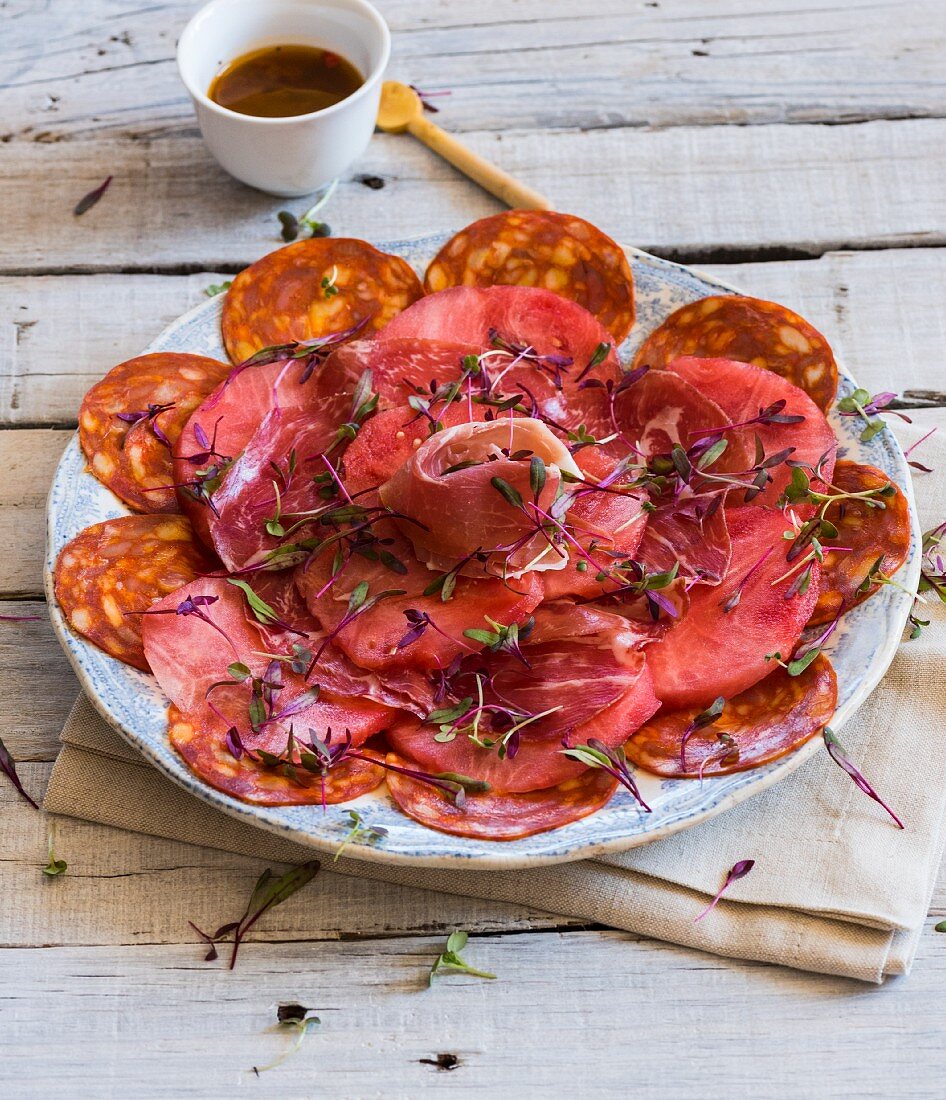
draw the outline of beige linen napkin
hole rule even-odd
[[[442,871],[386,866],[342,858],[331,869],[437,891],[525,904],[732,957],[751,959],[876,982],[909,971],[924,923],[946,836],[946,697],[942,681],[946,651],[946,615],[930,605],[933,622],[920,639],[903,644],[884,682],[843,729],[842,739],[851,757],[907,824],[903,832],[822,753],[777,786],[710,821],[668,839],[620,855],[520,872]],[[85,698],[79,698],[62,734],[64,747],[55,766],[45,802],[47,810],[132,830],[287,863],[310,857],[312,851],[231,818],[196,799],[159,774],[102,721]],[[937,423],[940,428],[917,455],[937,472],[918,476],[915,485],[924,530],[946,519],[946,414],[930,409],[896,431],[907,447]],[[737,860],[755,858],[754,871],[734,885],[714,912],[696,924],[694,920]]]

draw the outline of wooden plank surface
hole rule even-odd
[[[185,276],[115,274],[0,278],[0,328],[9,334],[0,344],[0,424],[73,426],[83,393],[113,364],[138,353],[173,319],[206,299],[205,288],[227,277],[212,270]],[[816,260],[704,265],[707,271],[755,295],[782,301],[806,315],[827,337],[850,370],[871,390],[891,388],[900,392],[922,388],[931,378],[930,365],[940,361],[946,341],[946,249],[893,249],[876,252],[830,253]],[[68,354],[63,354],[63,317],[71,317]],[[946,368],[940,373],[946,390]]]
[[[232,1096],[241,1088],[281,1097],[412,1098],[420,1093],[477,1097],[641,1097],[671,1100],[896,1097],[900,1100],[939,1100],[946,1063],[942,1032],[932,1011],[946,980],[946,955],[926,940],[916,974],[890,994],[866,993],[844,980],[820,979],[760,965],[737,964],[614,932],[478,936],[467,946],[470,961],[498,975],[494,982],[454,976],[427,988],[427,972],[443,944],[443,937],[307,944],[247,945],[235,972],[203,964],[196,946],[11,949],[0,952],[2,1000],[8,1022],[0,1034],[0,1077],[15,1080],[18,1100],[43,1100],[67,1088],[68,1097],[123,1100],[130,1096]],[[295,1056],[257,1080],[251,1067],[273,1060],[293,1038],[273,1031],[277,1004],[289,1001],[309,1006],[321,1019]],[[31,1066],[28,1078],[14,1076],[16,1064]],[[437,1055],[456,1066],[438,1071]],[[848,1014],[856,1015],[856,1031],[845,1024]]]
[[[470,146],[550,196],[557,207],[587,217],[623,240],[663,255],[690,260],[760,257],[760,244],[777,255],[819,255],[831,249],[939,245],[946,241],[946,119],[922,119],[843,126],[797,125],[639,130],[478,131],[464,135]],[[185,272],[202,269],[237,269],[278,245],[276,212],[288,205],[302,211],[307,204],[267,197],[231,180],[215,165],[197,136],[184,135],[119,145],[104,139],[53,144],[8,142],[0,159],[0,188],[5,194],[5,229],[0,245],[0,274],[115,270]],[[371,190],[347,174],[324,214],[336,234],[395,239],[454,228],[498,208],[498,203],[416,142],[404,135],[378,135],[355,171],[386,178],[383,190]],[[81,219],[70,215],[77,199],[111,172],[115,179],[102,201]],[[69,232],[47,233],[51,212],[69,226]],[[31,183],[44,179],[44,203],[36,203]]]
[[[394,33],[391,75],[423,86],[453,89],[442,116],[458,131],[562,127],[605,128],[710,124],[844,121],[946,115],[946,89],[938,44],[946,27],[946,13],[939,0],[786,0],[774,4],[759,0],[667,0],[652,3],[602,0],[579,14],[567,0],[485,0],[473,9],[449,0],[377,0]],[[144,141],[193,126],[190,104],[179,82],[173,57],[175,41],[196,5],[189,3],[134,4],[99,0],[91,17],[87,5],[60,4],[55,33],[38,41],[35,20],[10,18],[0,51],[0,88],[4,93],[3,130],[9,141],[63,142],[106,135],[116,141]],[[11,6],[29,13],[29,0]]]

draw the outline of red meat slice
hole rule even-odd
[[[496,792],[467,795],[462,806],[458,806],[447,796],[431,785],[394,772],[388,772],[388,787],[396,803],[406,815],[426,826],[454,835],[497,841],[508,841],[556,829],[594,813],[608,803],[618,783],[604,770],[591,770],[549,789],[519,794]],[[406,763],[393,753],[387,756],[390,763],[401,766]]]
[[[422,393],[430,397],[431,389],[460,378],[463,370],[463,360],[468,355],[478,355],[482,349],[479,344],[464,344],[414,337],[390,339],[386,329],[379,337],[354,341],[342,345],[330,355],[320,370],[320,385],[328,392],[351,393],[366,370],[371,370],[373,391],[378,394],[380,410],[406,405],[409,397]]]
[[[725,511],[718,496],[693,496],[676,501],[662,501],[648,517],[637,556],[650,574],[670,571],[677,563],[679,576],[688,580],[713,585],[719,584],[726,573],[731,559],[732,549]]]
[[[820,569],[815,562],[807,591],[789,594],[800,570],[784,580],[778,580],[794,566],[785,559],[791,542],[782,538],[790,523],[781,512],[751,505],[743,505],[726,510],[732,545],[732,558],[725,578],[719,587],[697,586],[689,591],[689,609],[664,637],[647,650],[657,696],[667,708],[704,707],[720,696],[730,699],[765,677],[772,669],[765,656],[776,651],[791,653],[817,600]]]
[[[446,667],[457,656],[480,648],[462,635],[467,628],[486,628],[485,615],[504,625],[524,620],[541,600],[541,586],[534,573],[507,583],[497,579],[458,577],[452,597],[442,600],[440,590],[424,596],[424,590],[437,582],[439,575],[416,561],[411,547],[390,521],[374,524],[373,531],[389,561],[401,563],[396,570],[382,560],[372,561],[360,554],[352,554],[333,580],[332,549],[314,554],[305,567],[297,571],[296,580],[310,610],[326,632],[337,632],[336,645],[359,666],[379,671],[400,668],[427,670]],[[396,591],[402,593],[379,601],[344,623],[352,592],[363,583],[367,585],[366,604],[383,592]],[[407,611],[429,615],[434,625],[408,646],[396,648],[410,628]]]
[[[785,401],[777,416],[803,416],[805,420],[795,423],[753,423],[745,429],[748,446],[752,445],[753,433],[757,434],[767,455],[771,456],[786,448],[793,448],[791,460],[815,467],[823,455],[829,455],[822,469],[828,479],[833,469],[837,444],[834,433],[821,410],[808,395],[778,374],[749,364],[723,359],[705,359],[682,357],[670,363],[668,369],[711,397],[723,410],[731,423],[741,424],[752,419],[777,402]],[[773,504],[790,479],[791,469],[783,463],[769,470],[774,482],[755,501],[760,504]]]
[[[580,389],[580,382],[589,380],[618,382],[620,371],[611,335],[588,310],[546,289],[512,286],[455,287],[425,296],[391,321],[384,330],[381,339],[428,339],[453,341],[494,353],[484,364],[497,392],[509,394],[521,392],[536,402],[543,415],[563,427],[574,428],[583,420],[582,407],[586,390]],[[528,348],[539,361],[522,359],[514,365],[518,352],[503,352],[494,342],[496,338],[508,347]],[[603,344],[608,350],[600,364],[589,366]],[[556,385],[560,375],[562,389]]]
[[[394,724],[387,733],[389,742],[398,752],[412,760],[423,770],[430,773],[453,772],[489,782],[493,790],[523,792],[546,788],[578,777],[587,769],[562,754],[562,739],[555,737],[544,739],[523,739],[515,756],[500,759],[496,749],[486,749],[472,742],[465,733],[458,733],[452,742],[436,742],[437,726],[410,721]],[[610,747],[619,745],[655,713],[659,705],[653,691],[652,681],[646,665],[641,660],[636,681],[621,697],[587,721],[571,729],[564,738],[568,745],[582,744],[595,737]]]
[[[401,467],[429,437],[431,424],[424,416],[408,406],[400,406],[376,414],[362,426],[357,436],[349,445],[344,454],[344,479],[346,487],[352,496],[377,489]],[[482,421],[488,408],[480,404],[469,404],[464,400],[444,407],[441,402],[431,406],[431,412],[446,429],[459,424]]]
[[[793,677],[780,668],[727,702],[717,721],[695,730],[691,724],[697,713],[695,707],[659,714],[636,732],[626,745],[627,758],[639,766],[663,776],[680,777],[700,777],[725,774],[754,768],[784,756],[819,733],[830,720],[836,707],[837,685],[834,671],[828,659],[819,655],[800,675]]]
[[[300,363],[275,363],[237,370],[198,407],[184,427],[173,448],[173,468],[180,504],[202,539],[212,546],[208,522],[213,511],[206,502],[219,488],[231,463],[240,456],[270,412],[278,407],[286,417],[297,411],[308,411],[321,423],[333,422],[336,427],[347,419],[350,411],[350,395],[332,395],[320,388],[317,374],[305,379],[305,367]]]

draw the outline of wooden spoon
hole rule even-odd
[[[378,128],[385,132],[394,133],[408,132],[484,188],[512,207],[543,210],[553,208],[550,200],[475,153],[425,117],[421,100],[417,93],[407,85],[394,81],[386,81],[383,85],[377,121]]]

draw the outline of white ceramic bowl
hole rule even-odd
[[[390,33],[382,17],[367,0],[212,0],[190,20],[179,40],[177,54],[179,73],[192,99],[202,135],[210,151],[225,170],[239,180],[265,192],[283,196],[303,196],[324,187],[341,174],[365,151],[375,126],[384,71],[390,55]],[[222,68],[249,51],[282,44],[308,45],[334,51],[352,62],[364,77],[364,83],[353,94],[330,107],[308,114],[276,118],[247,116],[218,105],[206,95],[212,81]]]

